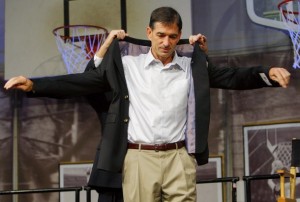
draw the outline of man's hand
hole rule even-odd
[[[201,50],[202,49],[207,55],[208,51],[207,40],[205,36],[201,34],[196,34],[198,35],[191,35],[189,38],[190,45],[191,43],[192,45],[197,41],[199,42]]]
[[[108,48],[112,42],[113,42],[114,38],[123,39],[127,36],[129,35],[123,30],[112,30],[109,34],[104,42],[101,46],[100,48],[96,53],[96,54],[99,58],[103,58],[105,54],[106,53]]]
[[[269,77],[274,81],[278,82],[283,88],[287,88],[287,87],[289,83],[291,74],[285,69],[280,67],[272,67],[269,72]]]
[[[23,76],[16,76],[18,77],[14,77],[8,80],[4,86],[4,87],[6,90],[13,89],[18,89],[23,91],[28,92],[32,91],[33,87],[33,82],[25,77]]]

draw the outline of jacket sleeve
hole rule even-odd
[[[108,111],[110,100],[108,99],[111,94],[111,92],[106,92],[108,93],[95,93],[86,95],[85,97],[88,102],[96,112],[99,118],[99,121],[100,119],[103,123],[105,116],[102,114]],[[89,71],[93,71],[97,68],[95,65],[94,58],[92,58],[89,62],[85,70],[85,72]]]
[[[91,71],[85,71],[84,73],[72,74],[50,77],[46,77],[30,79],[33,81],[33,91],[26,94],[29,97],[40,97],[63,98],[69,98],[77,96],[82,96],[97,93],[101,93],[107,91],[109,88],[105,76],[105,68],[103,67],[95,68],[94,65],[93,59],[91,59],[86,67]]]
[[[279,87],[280,85],[274,81],[269,78],[269,72],[270,68],[260,66],[254,67],[217,67],[212,64],[208,58],[208,71],[209,77],[210,87],[215,88],[229,89],[236,90],[243,90],[260,88],[265,87]]]

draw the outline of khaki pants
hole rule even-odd
[[[194,157],[189,155],[184,147],[183,148],[165,151],[160,151],[132,149],[128,149],[125,159],[123,171],[123,192],[124,202],[196,202],[196,162]]]

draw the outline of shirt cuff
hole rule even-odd
[[[268,78],[265,74],[266,73],[259,73],[260,76],[263,80],[268,86],[272,86],[272,85]]]
[[[96,68],[100,65],[103,59],[104,58],[97,57],[99,56],[94,55],[94,64]]]

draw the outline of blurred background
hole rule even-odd
[[[300,119],[299,70],[293,68],[294,56],[293,46],[288,32],[279,21],[278,0],[224,0],[220,1],[202,0],[127,0],[125,9],[121,7],[122,0],[77,0],[69,2],[69,25],[90,25],[101,26],[108,30],[123,28],[122,12],[126,11],[126,30],[132,38],[146,39],[146,30],[152,10],[161,6],[171,6],[181,14],[183,21],[183,39],[192,34],[202,33],[207,37],[210,57],[216,66],[246,67],[251,66],[285,66],[292,74],[290,86],[286,89],[280,88],[268,88],[245,91],[211,89],[211,122],[209,140],[210,156],[221,157],[221,164],[217,164],[221,170],[222,177],[239,176],[258,174],[272,174],[272,161],[278,160],[270,150],[262,150],[268,153],[269,159],[263,170],[254,173],[248,172],[253,164],[245,162],[255,158],[248,159],[251,151],[244,152],[250,141],[244,129],[250,126],[267,126],[258,129],[265,131],[269,125],[275,126],[285,123],[298,123]],[[47,98],[28,98],[22,93],[15,91],[5,91],[1,87],[0,96],[0,190],[27,189],[59,187],[59,166],[63,163],[79,163],[93,160],[97,145],[101,136],[101,125],[95,112],[84,98],[60,100]],[[52,31],[56,28],[64,25],[64,0],[0,0],[0,79],[2,87],[8,78],[20,75],[31,77],[58,75],[67,73],[66,68]],[[253,185],[253,200],[257,202],[266,202],[275,201],[274,187],[270,187],[266,181],[259,190]],[[20,195],[20,201],[59,201],[59,194],[45,194],[41,195]],[[280,140],[271,142],[275,146],[282,142],[290,141],[291,136],[281,132]],[[224,188],[223,201],[231,201],[230,188]],[[239,201],[244,201],[243,184],[238,187]],[[0,196],[0,201],[13,201],[11,196]],[[262,138],[258,142],[267,149],[267,138]],[[299,130],[294,131],[295,125],[291,126],[294,136],[300,138]],[[253,146],[248,148],[255,150]]]

